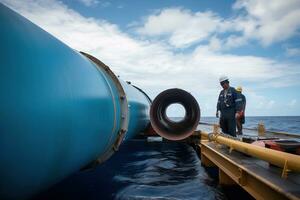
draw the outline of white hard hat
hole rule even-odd
[[[223,75],[221,77],[220,75],[219,81],[220,83],[224,81],[229,80],[229,78],[227,76]]]

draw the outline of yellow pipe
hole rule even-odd
[[[218,143],[223,144],[233,149],[246,154],[266,161],[270,163],[279,167],[284,168],[283,176],[284,176],[288,169],[289,170],[300,172],[300,156],[275,150],[270,149],[263,147],[257,146],[232,139],[225,137],[220,134],[212,134],[212,137],[208,137],[212,140],[217,142]],[[203,132],[200,134],[204,134],[207,138],[208,134]]]
[[[205,140],[209,138],[209,133],[203,131],[199,132],[201,133],[201,140],[205,139],[203,140]]]

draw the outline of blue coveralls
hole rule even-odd
[[[219,95],[217,106],[217,111],[221,111],[220,122],[220,126],[222,130],[222,132],[228,134],[232,136],[236,136],[236,123],[235,114],[240,108],[239,99],[237,99],[237,92],[233,87],[229,87],[226,96],[225,95],[225,90],[222,90]]]

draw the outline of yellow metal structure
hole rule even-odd
[[[237,138],[233,138],[224,134],[220,134],[219,125],[207,124],[203,124],[206,130],[212,130],[213,133],[209,134],[205,131],[201,131],[201,141],[199,145],[201,152],[201,164],[207,167],[219,167],[219,184],[228,186],[233,185],[238,185],[240,186],[256,199],[296,199],[300,200],[300,156],[253,145],[242,142]],[[272,132],[267,132],[262,122],[258,127],[256,135],[263,137],[267,136],[274,137],[274,133],[281,138],[299,138],[299,135],[294,136],[293,134]],[[250,129],[250,135],[251,137],[254,132]]]
[[[219,182],[221,185],[225,185],[229,186],[235,184],[240,186],[256,199],[270,199],[274,200],[279,199],[299,199],[299,186],[288,179],[282,179],[280,176],[280,172],[276,173],[271,173],[267,168],[259,167],[265,163],[255,163],[255,158],[248,157],[244,160],[245,156],[235,151],[231,153],[228,152],[228,148],[224,146],[218,148],[216,143],[207,141],[201,141],[201,161],[204,166],[209,167],[217,166],[219,169]]]
[[[219,134],[212,134],[212,138],[211,136],[210,139],[220,144],[227,145],[230,149],[231,150],[229,151],[236,150],[243,153],[260,159],[268,162],[276,166],[283,168],[283,171],[282,176],[285,177],[287,176],[287,172],[291,170],[296,172],[300,172],[300,156],[288,153],[278,151],[258,146],[253,145],[228,138]],[[206,135],[208,134],[206,133],[202,133],[202,134]]]

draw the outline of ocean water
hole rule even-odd
[[[93,199],[112,199],[123,200],[132,199],[136,200],[161,199],[172,200],[179,199],[186,200],[199,199],[216,200],[231,199],[230,194],[238,195],[238,192],[228,192],[219,186],[216,179],[213,179],[201,165],[198,156],[191,146],[182,143],[170,142],[149,142],[141,140],[132,140],[122,144],[120,150],[113,155],[109,160],[102,164],[91,170],[78,172],[67,178],[50,189],[40,194],[33,199],[38,200],[63,199],[65,200]],[[249,199],[249,195],[242,191],[244,196],[242,199]]]
[[[300,116],[257,116],[259,117],[251,116],[246,116],[244,127],[249,128],[257,128],[258,123],[264,123],[265,125],[266,130],[273,131],[285,132],[297,134],[300,134]],[[219,118],[213,117],[201,117],[201,122],[212,123],[218,123]]]

